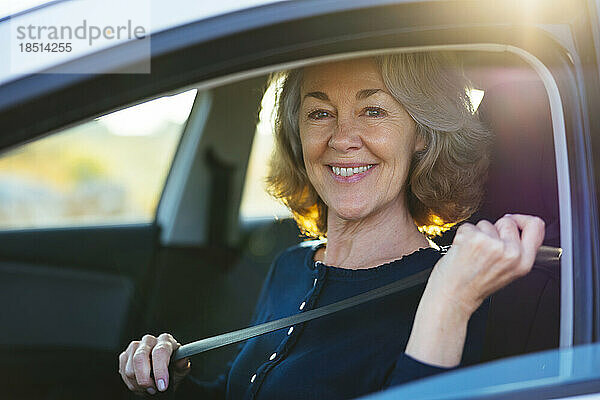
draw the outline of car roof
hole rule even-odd
[[[0,8],[0,48],[15,50],[16,44],[11,37],[17,26],[39,25],[41,21],[61,21],[61,25],[67,23],[73,27],[80,25],[82,20],[90,18],[91,13],[95,21],[101,21],[107,24],[114,23],[116,14],[129,15],[134,19],[142,15],[141,24],[150,35],[178,26],[220,15],[280,2],[288,0],[221,0],[217,2],[209,2],[189,0],[171,0],[167,2],[158,0],[131,0],[125,3],[115,0],[88,0],[81,2],[60,0],[44,2],[40,1],[27,3],[19,8],[4,8],[4,13],[13,13],[9,16],[3,16]],[[92,47],[54,54],[50,57],[35,57],[34,62],[28,63],[17,62],[0,64],[0,85],[27,75],[39,72],[118,44],[136,39],[123,38]],[[55,18],[59,14],[60,19]]]
[[[127,39],[106,41],[93,47],[48,55],[33,58],[25,63],[20,60],[14,62],[18,42],[10,36],[15,34],[15,26],[27,26],[32,21],[39,25],[46,21],[61,21],[61,26],[66,25],[73,27],[80,25],[82,20],[92,15],[95,21],[102,21],[102,26],[114,23],[115,18],[132,15],[132,19],[141,20],[146,32],[152,35],[197,22],[211,19],[230,14],[238,14],[238,21],[248,20],[258,15],[245,12],[264,7],[266,11],[261,14],[265,21],[252,21],[251,25],[247,21],[241,25],[258,26],[284,22],[294,19],[364,8],[371,8],[388,5],[407,3],[418,3],[413,0],[349,0],[342,2],[337,0],[223,0],[216,2],[200,2],[192,0],[131,0],[124,2],[117,0],[87,0],[83,2],[64,0],[56,0],[38,5],[8,17],[0,17],[0,48],[10,49],[12,62],[0,63],[0,86],[27,76],[42,72],[58,72],[54,68],[128,42],[134,42],[134,39]],[[545,17],[536,16],[545,22],[544,29],[552,29],[557,18],[568,20],[574,10],[565,8],[563,13],[559,12],[563,7],[556,6],[543,8]],[[190,38],[180,37],[176,39],[186,44]],[[448,0],[458,6],[465,0]],[[557,0],[558,5],[566,4],[570,0]],[[91,72],[86,70],[76,73],[87,73]],[[155,56],[153,46],[151,56]],[[96,73],[103,71],[90,71]]]

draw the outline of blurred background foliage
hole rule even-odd
[[[158,201],[177,146],[196,94],[196,89],[171,96],[163,97],[110,114],[23,145],[0,156],[0,227],[5,229],[38,227],[147,222],[153,220]]]
[[[0,229],[18,229],[94,225],[140,223],[149,222],[153,220],[170,167],[197,94],[197,90],[189,90],[178,94],[162,97],[120,110],[49,135],[0,154]],[[268,195],[265,190],[265,178],[268,171],[268,160],[273,148],[273,112],[277,87],[276,81],[265,93],[248,166],[240,210],[241,221],[290,217],[287,209]]]

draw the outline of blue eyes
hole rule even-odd
[[[308,117],[311,119],[317,120],[321,120],[331,116],[331,114],[327,111],[319,110],[317,110],[310,113],[309,113]]]
[[[366,109],[365,108],[364,114],[369,117],[382,117],[386,115],[385,111],[382,109],[378,107],[370,107]]]
[[[383,109],[379,107],[367,107],[362,111],[361,115],[363,115],[372,118],[379,118],[387,116],[387,112]],[[308,118],[314,120],[323,120],[329,118],[334,117],[333,113],[326,110],[314,110],[308,114]]]

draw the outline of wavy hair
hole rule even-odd
[[[423,138],[426,144],[424,149],[413,154],[406,184],[406,204],[417,226],[425,233],[432,236],[469,217],[480,206],[489,163],[489,149],[492,139],[491,131],[481,123],[468,95],[471,84],[462,72],[454,55],[440,52],[420,52],[416,53],[401,53],[379,56],[374,58],[386,86],[390,93],[405,109],[415,122],[417,134]],[[300,91],[302,82],[302,68],[275,73],[271,77],[271,84],[278,84],[275,117],[275,147],[270,161],[266,187],[270,194],[284,203],[290,210],[303,234],[314,237],[325,237],[327,232],[327,207],[309,181],[303,159],[299,130]]]

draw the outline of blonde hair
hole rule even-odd
[[[492,138],[491,133],[480,121],[472,106],[468,93],[470,83],[463,74],[454,57],[447,53],[402,53],[380,56],[374,58],[387,88],[394,98],[401,104],[416,123],[417,133],[426,141],[425,149],[414,153],[406,185],[407,206],[416,224],[427,234],[434,235],[467,218],[478,208],[483,196],[483,188],[489,163],[489,148]],[[290,210],[303,233],[315,237],[325,237],[327,230],[327,207],[318,195],[308,178],[303,160],[298,123],[302,69],[294,69],[273,74],[270,82],[281,82],[277,92],[277,105],[275,117],[275,148],[271,158],[267,185],[269,193],[284,203]]]

